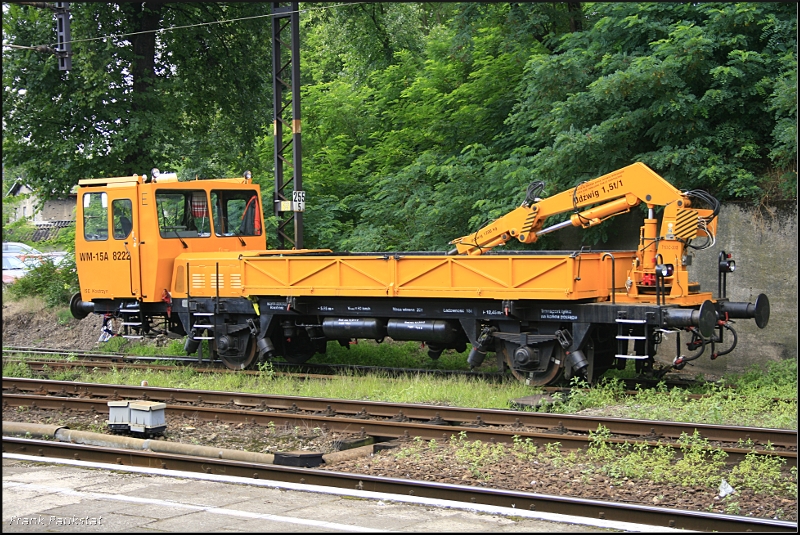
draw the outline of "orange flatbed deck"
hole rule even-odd
[[[516,251],[476,256],[451,256],[444,253],[412,252],[366,253],[338,253],[326,250],[270,250],[236,253],[184,253],[175,259],[172,294],[173,298],[187,297],[186,284],[192,296],[308,296],[470,298],[509,299],[608,300],[613,288],[624,289],[627,272],[635,256],[635,251],[597,251],[576,253],[563,251]],[[615,264],[613,284],[611,254]]]

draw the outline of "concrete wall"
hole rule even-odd
[[[13,213],[5,214],[7,223],[19,220],[23,218],[30,218],[32,221],[37,212],[36,209],[36,205],[37,199],[31,194],[32,190],[23,184],[24,185],[15,185],[18,189],[17,195],[30,195],[30,196],[20,201]]]
[[[686,366],[684,373],[703,375],[709,377],[744,371],[753,363],[762,364],[783,359],[797,359],[798,349],[798,278],[797,205],[793,203],[759,208],[739,203],[724,203],[721,208],[715,245],[707,250],[695,251],[689,271],[691,281],[700,283],[702,291],[710,291],[718,298],[718,258],[721,250],[732,254],[737,266],[735,271],[727,276],[727,296],[730,301],[754,303],[759,294],[764,293],[769,298],[771,313],[768,326],[761,331],[753,320],[738,319],[732,324],[738,335],[738,345],[734,351],[713,361],[709,357],[709,349],[699,358]],[[594,249],[635,249],[644,213],[638,209],[611,220],[607,231],[609,241]],[[656,358],[659,364],[670,364],[676,355],[676,341],[674,333],[664,338]],[[565,249],[579,250],[584,230],[570,228],[562,231],[561,240]],[[689,353],[684,344],[690,340],[684,332],[680,338],[684,354]],[[703,240],[697,239],[693,245],[699,245]]]
[[[761,292],[769,298],[771,312],[768,327],[759,330],[753,320],[735,320],[734,326],[739,336],[737,348],[731,353],[712,361],[705,355],[701,356],[690,370],[705,374],[739,373],[754,362],[763,363],[785,359],[797,359],[798,349],[797,321],[798,305],[797,204],[790,204],[756,208],[751,205],[724,203],[720,213],[716,245],[710,249],[696,253],[690,271],[690,279],[700,282],[702,289],[710,290],[718,297],[718,260],[721,250],[731,254],[736,263],[736,270],[727,276],[727,298],[732,301],[754,302]],[[659,356],[674,357],[674,340],[671,353],[669,344],[663,344]]]
[[[32,195],[21,201],[12,214],[8,214],[7,222],[11,222],[26,218],[35,223],[55,221],[73,221],[75,217],[76,195],[71,195],[65,199],[52,199],[45,202],[42,206],[38,206],[39,201],[35,195]],[[28,194],[33,193],[26,186],[22,186],[19,194]]]
[[[37,221],[71,221],[75,219],[76,196],[72,196],[66,199],[54,199],[46,201],[39,214],[37,214]]]

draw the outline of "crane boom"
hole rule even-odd
[[[698,190],[681,192],[643,163],[636,163],[589,181],[545,199],[531,198],[531,190],[537,191],[544,187],[542,183],[532,184],[525,202],[520,206],[474,233],[451,241],[456,247],[447,254],[480,255],[515,238],[523,243],[534,243],[541,235],[570,226],[589,228],[617,215],[626,213],[643,202],[648,208],[648,214],[640,231],[638,247],[627,280],[628,297],[638,298],[638,288],[658,287],[660,279],[671,287],[670,298],[688,296],[690,285],[688,280],[686,247],[697,237],[707,237],[706,243],[693,249],[706,249],[714,244],[719,206],[718,201],[706,192]],[[548,217],[572,211],[572,215],[562,222],[543,229],[543,224]],[[661,228],[659,233],[653,210],[655,206],[664,206]],[[710,205],[711,209],[692,209],[692,196]]]
[[[644,201],[649,207],[675,204],[683,209],[692,204],[686,196],[640,161],[633,164],[600,177],[580,184],[574,188],[544,199],[528,199],[519,207],[475,232],[451,241],[456,247],[449,254],[461,254],[480,255],[515,238],[524,243],[534,243],[540,235],[570,226],[586,228],[596,225],[609,218],[627,212]],[[567,221],[542,230],[542,225],[548,217],[570,211],[574,212]],[[592,205],[598,205],[585,210],[579,210]]]

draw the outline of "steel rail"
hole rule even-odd
[[[480,504],[617,521],[632,522],[648,525],[702,531],[735,532],[797,532],[797,523],[763,518],[747,517],[626,503],[605,502],[579,498],[421,481],[286,466],[270,465],[133,450],[127,450],[3,436],[3,452],[37,456],[44,462],[52,458],[91,461],[126,466],[146,467],[168,471],[184,471],[330,487],[447,500],[471,504]]]
[[[4,364],[17,363],[24,363],[30,370],[44,372],[49,368],[57,369],[94,368],[107,370],[117,368],[119,358],[109,359],[113,362],[103,361],[82,361],[78,362],[55,360],[44,360],[40,361],[5,357],[3,360]],[[193,370],[198,373],[210,374],[219,373],[242,373],[250,375],[264,375],[264,372],[252,370],[230,370],[221,365],[216,366],[212,363],[208,363],[213,367],[201,367],[193,360]],[[335,374],[317,374],[305,372],[290,372],[272,371],[270,375],[285,377],[292,377],[300,380],[341,378],[350,376]],[[171,365],[136,364],[134,360],[123,364],[125,368],[134,369],[147,369],[167,372],[176,369]],[[544,392],[550,395],[557,393],[567,397],[576,389],[557,387],[541,387]],[[525,410],[527,406],[531,406],[535,403],[528,403],[524,399],[512,401],[512,406],[520,410]],[[706,398],[708,394],[696,394],[686,393],[684,397],[695,400]],[[630,396],[638,395],[641,390],[625,390],[624,394]],[[795,399],[789,399],[773,398],[774,402],[787,402],[798,401]],[[279,368],[294,368],[295,366],[287,363]],[[486,374],[474,376],[486,380]],[[544,398],[546,403],[548,396],[534,396]],[[90,359],[92,355],[88,355],[82,358]],[[585,391],[590,389],[581,388],[576,390]],[[490,374],[489,379],[495,379],[494,375]],[[316,366],[323,369],[325,366]]]
[[[105,370],[110,370],[118,367],[118,363],[103,361],[83,361],[79,362],[18,360],[33,371],[42,372],[48,369],[58,369],[95,368]],[[259,371],[246,370],[236,371],[219,366],[209,368],[193,367],[192,370],[197,373],[207,374],[220,373],[241,373],[255,375],[264,375]],[[177,370],[174,365],[137,364],[127,361],[123,366],[127,369],[142,369],[167,372]],[[343,376],[300,374],[285,372],[272,372],[276,376],[294,377],[298,379],[329,379]],[[13,359],[4,359],[4,363],[17,362]]]
[[[90,360],[97,355],[92,354],[80,356],[81,361],[64,361],[58,360],[38,361],[24,360],[25,364],[32,369],[39,371],[43,370],[45,365],[52,368],[68,369],[77,368],[95,367],[101,369],[110,369],[116,367],[121,363],[124,367],[134,369],[148,369],[168,371],[177,369],[175,365],[134,364],[139,361],[164,362],[172,359],[152,357],[119,356],[115,355],[101,356],[101,360]],[[449,376],[469,374],[472,378],[486,380],[512,380],[511,376],[504,378],[497,374],[468,372],[456,370],[392,369],[384,368],[362,367],[357,370],[353,367],[342,368],[362,372],[377,372],[394,370],[395,375],[405,374],[410,375],[417,373],[431,375]],[[189,364],[196,373],[226,373],[264,376],[265,372],[254,370],[231,370],[216,361],[202,361],[203,364],[211,367],[199,367],[199,362],[193,358],[179,358],[177,364]],[[272,370],[271,375],[293,377],[301,379],[315,378],[326,379],[350,377],[342,374],[317,374],[306,372],[285,372]],[[278,369],[294,369],[299,367],[288,363],[280,363]],[[14,362],[13,357],[4,358],[4,362]],[[310,368],[325,368],[330,365],[322,365]]]
[[[166,355],[141,356],[112,353],[99,353],[83,350],[71,350],[27,347],[5,347],[2,352],[11,354],[74,357],[80,359],[90,359],[107,360],[113,362],[149,362],[164,361],[192,365],[205,365],[217,367],[217,372],[232,373],[242,373],[256,375],[263,375],[261,371],[251,370],[228,370],[219,360],[201,359],[194,357],[181,357]],[[392,376],[405,375],[463,376],[485,380],[504,381],[517,381],[510,375],[494,372],[479,372],[464,370],[453,370],[414,368],[395,368],[338,364],[311,364],[307,363],[299,365],[281,361],[271,361],[272,367],[300,370],[296,373],[306,374],[313,370],[319,371],[327,369],[329,377],[332,373],[342,371],[364,373],[385,373]]]
[[[736,443],[742,440],[751,444],[771,444],[778,447],[797,448],[797,430],[730,426],[576,415],[541,413],[496,409],[480,409],[401,403],[388,403],[372,401],[317,398],[169,388],[115,385],[3,377],[3,392],[40,392],[62,395],[101,396],[111,398],[146,399],[171,403],[179,402],[237,406],[241,408],[324,412],[326,416],[347,416],[406,419],[452,426],[507,426],[515,430],[525,428],[553,430],[563,436],[572,433],[586,434],[596,431],[601,425],[609,430],[612,435],[672,439],[678,439],[682,435],[696,432],[710,441]]]
[[[38,355],[45,356],[49,355],[61,357],[92,358],[115,361],[161,361],[165,360],[177,362],[195,363],[199,360],[195,357],[180,357],[172,355],[168,356],[164,355],[142,356],[128,355],[117,353],[104,353],[87,350],[26,347],[3,347],[3,354]]]
[[[513,444],[516,439],[531,439],[536,444],[559,444],[563,450],[586,450],[593,440],[589,435],[575,435],[561,434],[559,429],[550,429],[546,431],[533,431],[523,428],[506,429],[494,427],[451,426],[440,423],[414,423],[406,419],[380,420],[344,417],[326,412],[309,414],[302,414],[290,408],[284,412],[272,412],[186,405],[167,404],[166,410],[173,415],[205,421],[219,421],[233,424],[270,425],[282,426],[289,429],[297,427],[320,428],[327,431],[363,436],[367,435],[381,439],[389,439],[401,437],[419,437],[426,440],[439,440],[446,441],[456,434],[463,435],[465,439]],[[3,393],[3,407],[26,406],[32,408],[64,411],[69,410],[97,413],[108,413],[107,403],[97,399],[24,394]],[[610,437],[605,441],[610,444],[643,443],[651,447],[661,446],[673,449],[680,453],[681,447],[679,443]],[[730,463],[741,461],[754,450],[735,447],[721,447],[727,454],[726,461]],[[797,454],[793,452],[758,450],[755,454],[783,458],[789,466],[796,466]]]
[[[498,372],[481,372],[462,370],[449,370],[418,368],[397,368],[340,364],[310,363],[296,364],[280,361],[271,361],[272,366],[279,369],[284,368],[295,370],[301,374],[316,374],[323,375],[324,371],[329,375],[339,372],[374,373],[385,373],[392,376],[409,375],[462,376],[497,381],[518,381],[512,375]],[[145,362],[162,361],[169,361],[181,364],[219,366],[219,370],[230,371],[219,361],[194,357],[181,357],[166,355],[143,356],[125,355],[116,353],[106,354],[83,350],[72,350],[30,347],[5,347],[2,352],[12,354],[67,356],[78,358],[95,358],[117,362],[121,361],[128,362],[141,361]],[[693,386],[699,381],[682,379],[666,379],[638,378],[636,379],[623,379],[628,395],[637,395],[636,387],[653,388],[662,383],[669,388]],[[243,373],[257,375],[262,373],[254,370],[236,370],[232,373]],[[557,387],[543,387],[545,391],[552,392],[569,390]],[[690,397],[700,397],[700,395],[690,395]]]

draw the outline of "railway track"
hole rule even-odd
[[[84,369],[88,368],[109,371],[115,369],[136,369],[169,372],[175,369],[175,365],[149,364],[137,364],[135,360],[128,362],[119,362],[119,359],[93,360],[86,358],[75,362],[59,360],[33,360],[17,358],[5,358],[4,363],[23,363],[32,371],[41,374],[46,374],[55,370]],[[213,366],[205,367],[195,364],[192,369],[197,373],[207,374],[232,373],[236,374],[261,375],[265,373],[280,377],[291,377],[299,380],[316,379],[330,379],[340,377],[351,377],[349,373],[333,373],[336,369],[324,374],[305,372],[277,371],[264,372],[253,370],[233,371],[221,366]],[[571,388],[547,387],[539,387],[545,394],[550,395],[557,393],[567,396],[571,393]],[[482,380],[502,380],[504,379],[493,374],[476,374],[472,377]],[[704,394],[685,394],[690,399],[701,399]],[[632,396],[637,395],[640,390],[625,390],[626,395]],[[292,365],[280,367],[283,369],[291,369],[297,367]],[[526,407],[525,403],[517,403],[522,410]],[[324,368],[324,366],[318,366],[315,368]],[[510,377],[505,378],[510,381]]]
[[[136,369],[169,372],[175,370],[175,365],[141,364],[137,364],[133,361],[120,363],[106,360],[101,361],[83,360],[76,362],[71,362],[47,360],[24,360],[11,358],[3,361],[7,363],[23,363],[31,370],[41,374],[45,374],[54,370],[84,369],[88,368],[107,371],[123,369]],[[252,375],[261,375],[262,372],[253,370],[233,371],[223,367],[214,366],[206,367],[195,366],[191,369],[197,373],[207,374],[228,373],[242,373]],[[334,375],[284,372],[271,372],[275,376],[293,377],[299,379],[328,379],[338,377]]]
[[[637,523],[656,526],[703,531],[734,532],[796,532],[797,523],[761,518],[756,518],[633,504],[608,502],[569,497],[384,477],[208,458],[91,446],[21,438],[3,437],[3,452],[34,456],[43,460],[50,458],[83,460],[124,466],[155,467],[160,470],[197,472],[349,489],[450,500],[470,504],[480,504]]]
[[[157,363],[168,362],[176,364],[195,366],[200,373],[240,373],[259,375],[261,371],[253,370],[232,371],[228,369],[219,361],[166,355],[138,356],[113,353],[100,353],[91,351],[29,347],[3,347],[4,362],[13,356],[49,356],[59,359],[70,359],[70,362],[57,365],[64,368],[81,366],[104,367],[108,369],[119,362],[132,367],[136,362],[147,363]],[[273,372],[300,377],[320,375],[329,376],[340,374],[381,374],[392,377],[410,375],[453,376],[464,376],[489,381],[518,381],[509,374],[471,371],[416,368],[397,368],[369,366],[326,364],[306,364],[298,365],[280,361],[271,361]],[[635,395],[639,387],[652,388],[663,382],[668,388],[683,388],[699,384],[702,382],[680,378],[656,379],[640,377],[641,378],[623,380],[628,395]],[[551,387],[543,387],[544,392],[564,392],[565,388]],[[36,361],[25,360],[28,365],[44,366]],[[159,369],[168,370],[168,365],[155,364]],[[55,360],[47,362],[48,366],[53,366],[52,362],[60,362]],[[696,398],[700,395],[690,395]]]
[[[44,409],[107,413],[107,400],[142,399],[165,402],[170,413],[189,418],[238,424],[317,427],[340,433],[366,434],[382,440],[406,436],[419,437],[426,440],[448,440],[452,435],[464,433],[467,439],[511,443],[515,437],[529,438],[539,444],[559,444],[565,450],[587,449],[592,439],[590,434],[602,426],[611,433],[608,442],[616,444],[642,442],[650,446],[664,445],[680,451],[679,437],[697,432],[713,446],[725,450],[729,462],[737,462],[753,451],[760,455],[782,457],[789,466],[797,466],[797,431],[788,430],[657,421],[484,409],[287,396],[85,383],[3,377],[3,407],[23,406]]]
[[[202,370],[212,370],[216,373],[241,373],[255,375],[262,374],[257,370],[229,370],[219,360],[200,359],[193,357],[179,357],[171,355],[138,356],[113,353],[100,353],[82,350],[78,351],[29,347],[3,347],[4,358],[9,355],[51,356],[57,358],[70,358],[75,365],[81,362],[89,362],[93,365],[100,363],[123,363],[127,365],[137,362],[170,362],[176,364],[195,366]],[[389,376],[411,375],[466,376],[493,381],[516,380],[509,375],[498,373],[474,372],[475,371],[417,368],[399,368],[368,366],[328,364],[305,364],[299,365],[281,361],[270,361],[274,370],[288,370],[282,373],[299,375],[324,375],[328,376],[347,373],[352,374],[380,373]],[[168,365],[162,367],[168,370]]]
[[[31,360],[26,358],[12,357],[7,357],[2,361],[7,364],[24,363],[31,371],[45,376],[55,370],[65,370],[90,368],[99,370],[126,369],[136,369],[168,372],[175,369],[175,365],[149,364],[137,364],[137,360],[133,360],[120,362],[118,357],[102,360],[92,360],[90,354],[78,361],[52,360]],[[513,409],[526,410],[530,407],[539,404],[552,402],[552,394],[560,393],[563,397],[569,396],[572,388],[540,387],[544,394],[530,397],[536,401],[519,400],[511,403]],[[291,377],[299,380],[316,379],[328,379],[340,377],[350,377],[348,373],[341,374],[329,369],[325,374],[305,372],[274,371],[268,372],[277,377]],[[222,366],[217,365],[201,366],[191,359],[195,373],[242,373],[252,375],[259,375],[266,372],[252,370],[232,371]],[[627,396],[637,396],[642,390],[631,390],[632,385],[642,384],[632,380],[626,383],[628,389],[623,392]],[[707,397],[707,394],[696,394],[686,393],[685,398],[695,400]],[[787,402],[791,401],[774,397],[773,402]],[[298,367],[288,364],[281,369],[292,369]],[[324,364],[315,368],[325,369]],[[673,383],[672,388],[677,387],[677,383]],[[485,374],[477,377],[487,378]]]

